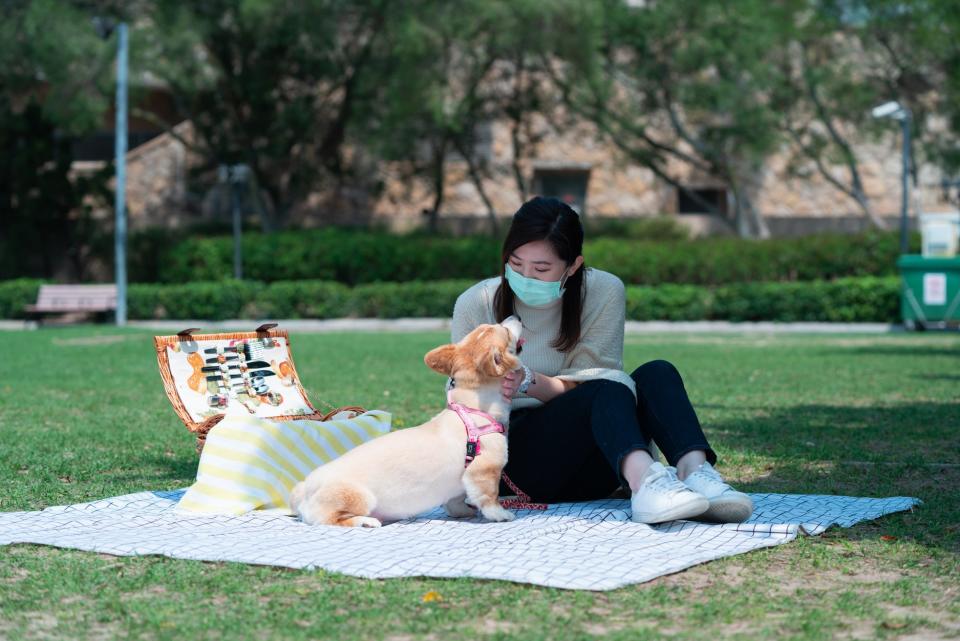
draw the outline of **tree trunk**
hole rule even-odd
[[[766,239],[771,237],[769,228],[762,216],[756,209],[750,197],[743,186],[731,185],[735,225],[739,237],[748,238]]]
[[[471,152],[462,145],[458,145],[458,150],[467,162],[468,171],[472,181],[477,191],[487,210],[488,218],[490,225],[491,234],[494,238],[499,236],[499,224],[496,215],[495,208],[487,195],[482,183],[482,177]]]
[[[519,138],[520,134],[519,130],[521,125],[520,119],[515,119],[512,124],[511,131],[512,155],[511,165],[521,204],[527,201],[527,191],[521,168],[519,163],[519,159],[521,152],[521,144]]]
[[[886,222],[875,213],[869,199],[858,184],[855,184],[852,196],[860,208],[867,219],[876,229],[885,230],[889,228]]]
[[[425,212],[428,217],[428,231],[432,234],[438,233],[439,229],[439,211],[442,205],[445,194],[444,188],[445,160],[447,144],[446,140],[443,140],[439,143],[434,145],[433,163],[433,182],[434,200],[431,208]]]

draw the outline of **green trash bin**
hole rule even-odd
[[[920,255],[902,255],[897,262],[902,278],[901,303],[902,316],[904,324],[908,329],[939,328],[960,326],[960,257],[932,257],[926,258]]]

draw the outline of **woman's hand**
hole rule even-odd
[[[508,402],[510,402],[516,393],[517,389],[524,379],[524,372],[521,367],[506,374],[502,382],[501,390],[503,398]]]

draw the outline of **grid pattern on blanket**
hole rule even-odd
[[[753,494],[757,510],[747,523],[718,525],[679,521],[653,527],[629,521],[629,501],[611,500],[551,505],[546,511],[518,511],[515,522],[491,523],[476,519],[451,519],[438,510],[376,529],[308,526],[288,516],[258,512],[234,516],[185,513],[174,509],[184,490],[164,492],[142,492],[83,504],[53,507],[37,512],[0,513],[0,544],[35,543],[121,555],[157,554],[178,558],[212,561],[231,561],[296,568],[321,569],[367,578],[418,576],[499,579],[569,589],[607,590],[656,578],[706,561],[785,543],[802,534],[819,534],[832,525],[847,526],[913,507],[920,502],[912,497],[872,498],[818,495]]]

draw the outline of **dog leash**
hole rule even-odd
[[[531,497],[518,488],[504,471],[500,476],[504,482],[516,495],[518,499],[500,499],[499,502],[501,506],[507,509],[511,508],[516,509],[545,510],[549,507],[547,503],[535,503],[531,502]]]

